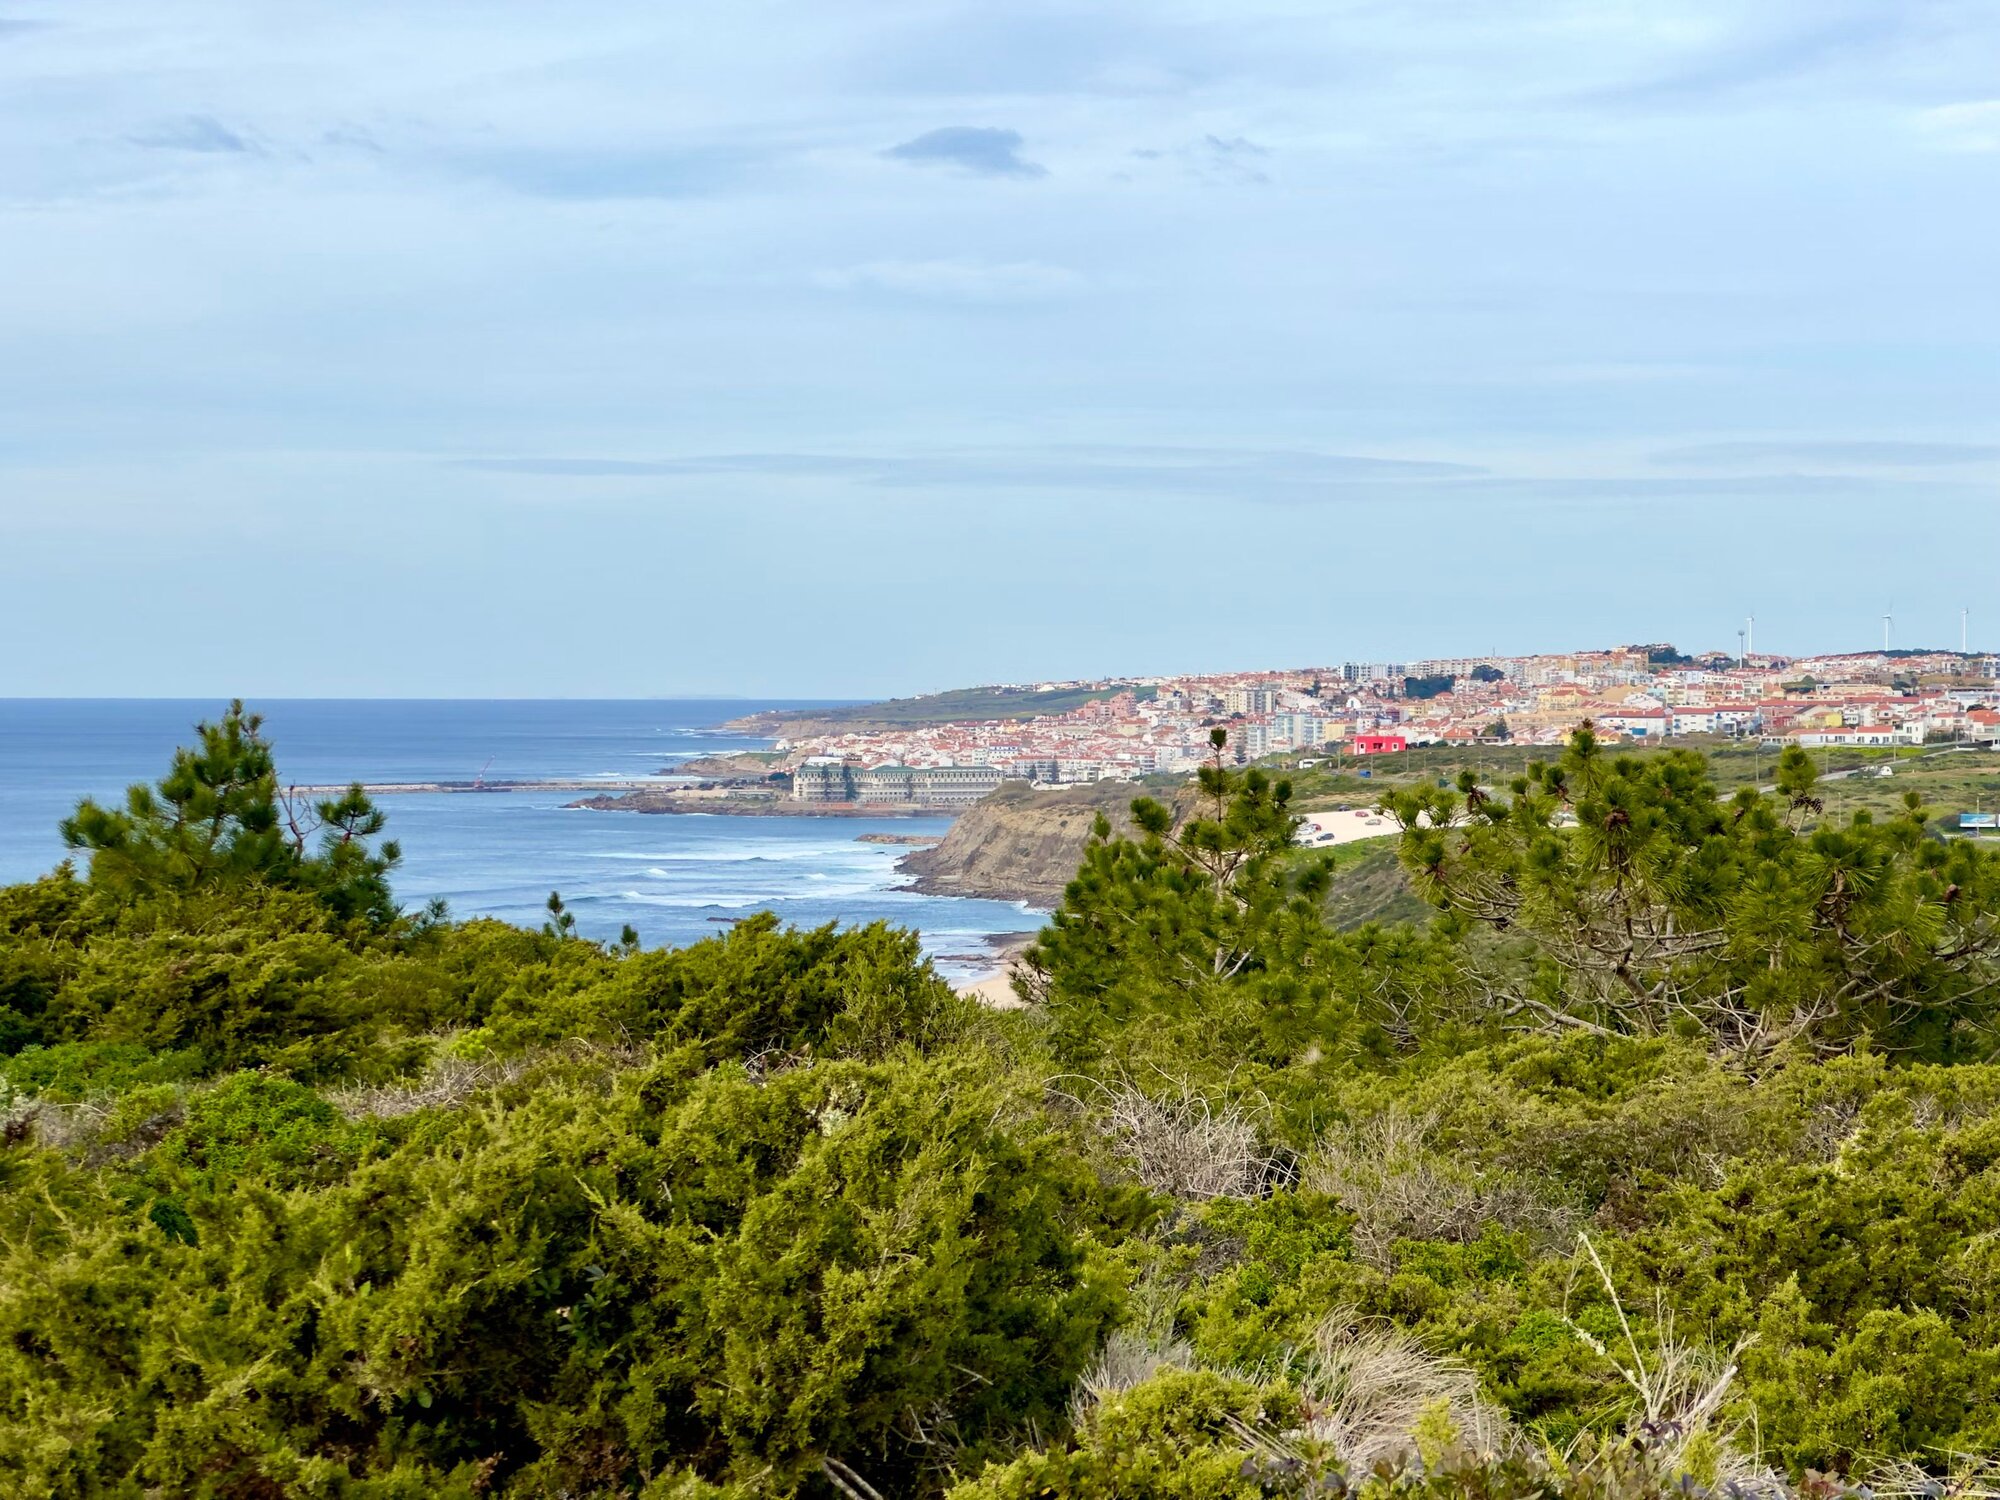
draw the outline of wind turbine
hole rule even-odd
[[[1883,650],[1885,655],[1890,651],[1891,630],[1893,619],[1893,602],[1882,617],[1883,623]]]

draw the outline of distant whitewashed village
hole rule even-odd
[[[1225,729],[1228,758],[1241,765],[1275,755],[1367,757],[1427,746],[1557,745],[1587,721],[1601,738],[1639,742],[1741,740],[1813,750],[1890,748],[1951,741],[1992,746],[2000,737],[2000,657],[1976,652],[1890,650],[1813,656],[1684,654],[1666,643],[1556,654],[1345,663],[1325,668],[1006,685],[994,692],[1084,695],[1088,700],[1066,711],[1025,719],[957,720],[780,737],[795,802],[963,807],[1011,780],[1063,786],[1187,771],[1212,755],[1211,731]]]

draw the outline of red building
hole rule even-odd
[[[1355,735],[1350,742],[1350,753],[1359,756],[1400,752],[1407,748],[1406,738],[1401,735]]]

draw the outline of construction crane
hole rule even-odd
[[[483,790],[486,773],[490,768],[495,757],[490,756],[474,779],[473,786],[474,790]]]

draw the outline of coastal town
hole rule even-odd
[[[1302,758],[1393,754],[1420,745],[1556,744],[1587,720],[1602,737],[1640,742],[1743,740],[1813,749],[1888,748],[1944,742],[1993,745],[2000,737],[2000,659],[1987,653],[1893,650],[1808,656],[1684,654],[1667,644],[1643,644],[1559,654],[1348,663],[1295,670],[1046,683],[996,690],[1082,694],[1080,706],[1036,717],[880,725],[779,737],[775,742],[796,803],[963,807],[1012,779],[1054,787],[1187,771],[1211,754],[1210,732],[1223,727],[1231,757],[1242,764],[1281,754]]]

